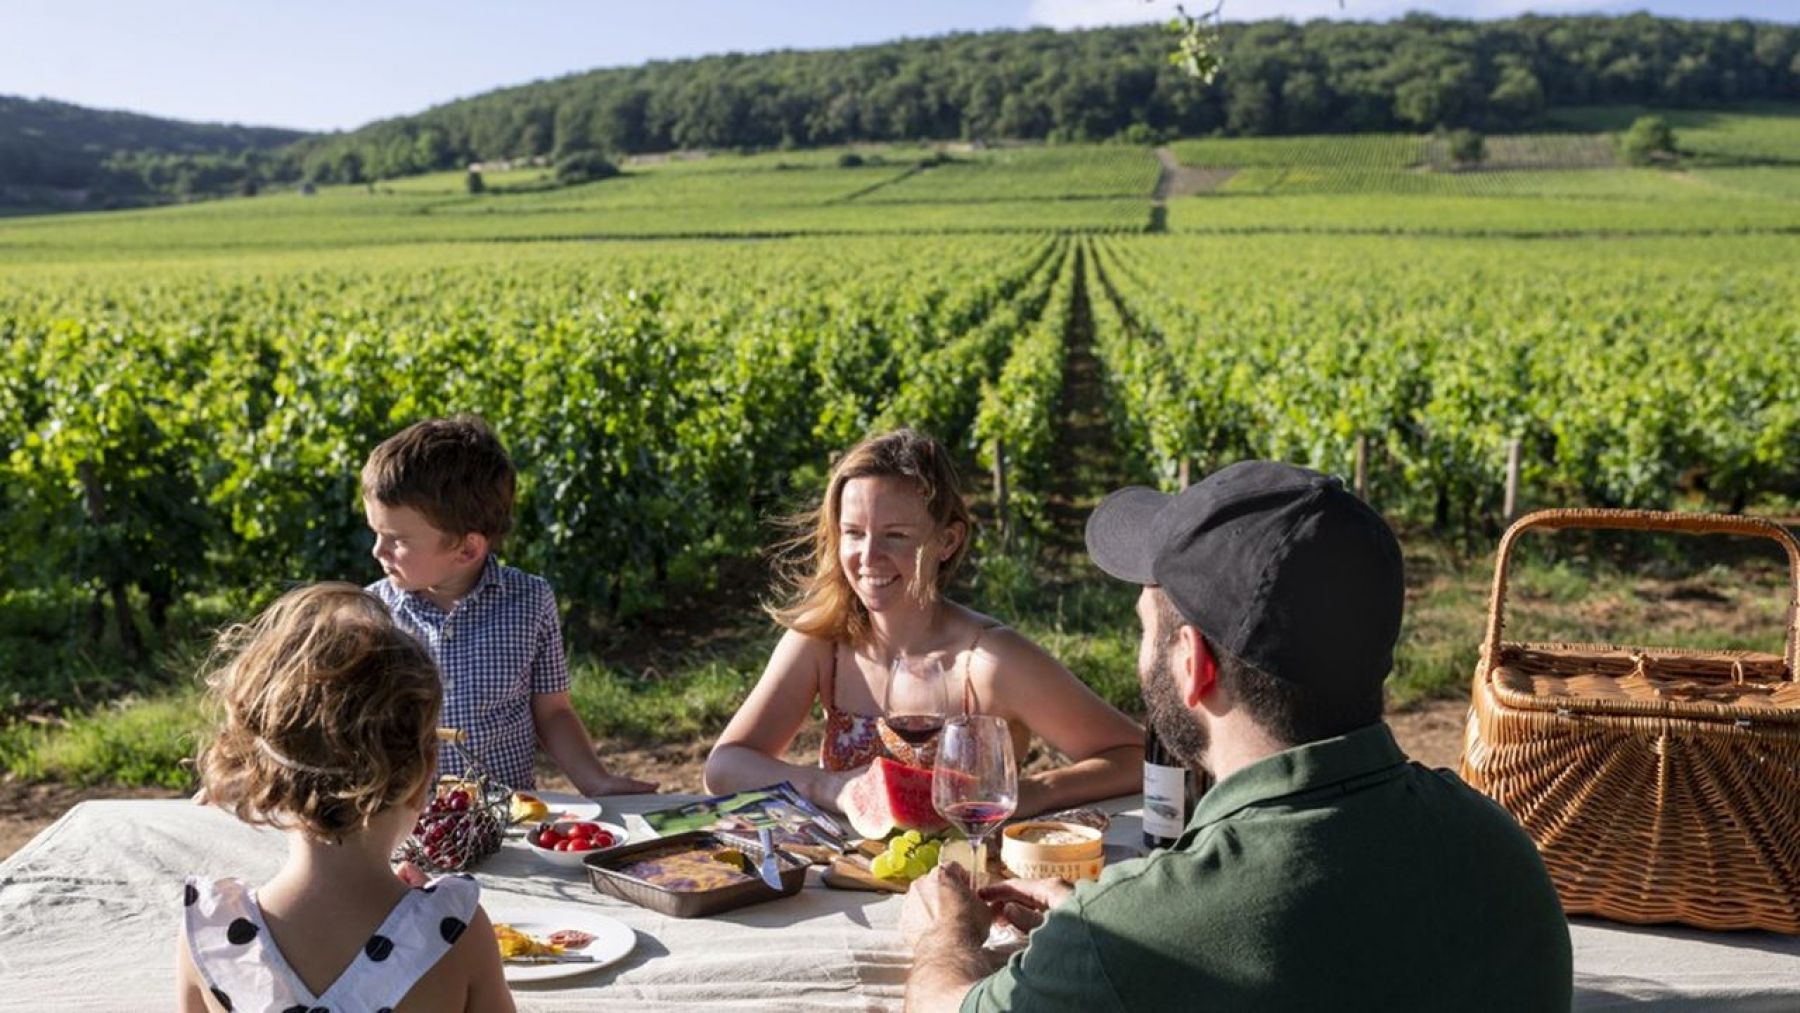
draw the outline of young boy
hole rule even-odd
[[[376,537],[373,553],[387,577],[371,586],[401,625],[425,643],[439,665],[446,689],[441,724],[468,732],[470,745],[495,777],[516,789],[534,788],[534,740],[541,743],[581,794],[596,796],[655,791],[654,784],[608,773],[570,701],[570,680],[554,595],[546,580],[498,563],[492,553],[510,529],[516,482],[514,467],[493,431],[479,417],[463,416],[419,422],[378,445],[362,470],[361,491],[367,522]],[[459,773],[464,761],[447,746],[439,757],[441,772]]]

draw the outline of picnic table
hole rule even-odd
[[[282,834],[246,826],[220,810],[178,801],[84,801],[0,866],[0,1009],[108,1010],[167,1007],[174,997],[173,961],[183,877],[191,873],[265,881],[285,858]],[[677,920],[595,893],[579,870],[552,868],[515,837],[476,870],[487,907],[569,905],[615,917],[637,932],[636,949],[619,963],[554,982],[514,986],[518,1007],[526,1011],[591,1010],[898,1010],[910,957],[896,930],[901,903],[898,896],[829,889],[813,873],[796,896],[706,918]],[[1576,919],[1572,921],[1578,1010],[1650,1003],[1663,1009],[1800,1010],[1800,938],[1761,933],[1714,933]],[[688,801],[693,796],[647,795],[605,798],[603,819],[632,824],[631,815]],[[1109,844],[1139,845],[1138,798],[1132,795],[1100,806],[1115,815]],[[574,801],[551,793],[552,807]]]

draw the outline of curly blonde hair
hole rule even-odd
[[[435,771],[437,726],[443,697],[439,672],[425,646],[395,625],[380,599],[348,583],[320,583],[292,590],[250,623],[233,626],[220,635],[207,681],[224,713],[217,736],[198,755],[197,768],[209,799],[250,823],[297,830],[313,838],[335,842],[389,807],[413,800]]]
[[[786,602],[764,608],[778,624],[806,635],[862,645],[873,632],[868,612],[845,576],[838,558],[843,489],[852,479],[870,477],[899,478],[911,483],[923,499],[928,513],[938,532],[959,524],[965,532],[949,559],[940,562],[922,544],[908,591],[917,602],[933,603],[948,586],[967,555],[974,520],[961,491],[960,479],[946,449],[936,439],[906,427],[863,439],[834,465],[820,505],[785,522],[796,534],[776,548],[779,577],[787,586]]]

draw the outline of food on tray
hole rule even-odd
[[[871,860],[871,871],[877,878],[908,883],[923,876],[938,864],[942,845],[938,839],[927,839],[918,830],[908,830],[889,841],[886,849]]]
[[[943,828],[945,823],[932,804],[932,771],[900,764],[882,757],[877,759],[867,772],[850,782],[844,800],[846,814],[856,832],[866,839],[880,840],[897,828],[933,831]]]
[[[619,873],[671,892],[705,892],[754,879],[738,863],[749,864],[741,851],[716,840],[704,840],[645,853],[616,868]]]
[[[585,821],[577,821],[568,823],[548,824],[539,827],[528,839],[539,847],[549,850],[579,852],[611,847],[620,842],[616,836],[596,823]]]
[[[565,946],[556,942],[553,934],[550,941],[541,940],[504,923],[495,923],[493,927],[502,958],[509,959],[544,956],[555,956],[564,952]]]
[[[549,806],[536,796],[522,792],[513,792],[510,801],[510,817],[512,822],[517,823],[533,822],[545,819],[549,814]]]

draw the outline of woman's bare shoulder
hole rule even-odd
[[[1036,669],[1043,665],[1058,669],[1063,667],[1052,655],[1028,636],[999,620],[975,610],[958,606],[963,615],[960,621],[967,625],[967,643],[973,653],[969,660],[970,669],[973,673],[991,675],[997,671],[1020,668]]]
[[[779,665],[783,667],[810,667],[816,669],[829,663],[837,646],[834,641],[786,628],[778,641],[771,655],[770,663],[772,667]]]

